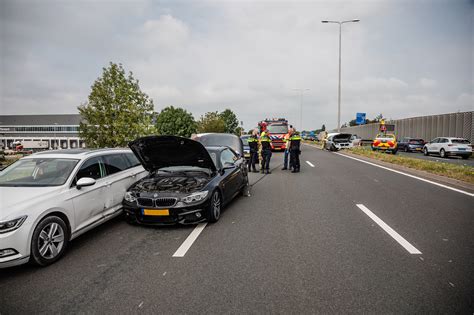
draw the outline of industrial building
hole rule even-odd
[[[11,149],[14,143],[20,141],[48,141],[50,149],[59,149],[80,148],[85,146],[84,141],[79,138],[79,126],[81,119],[80,114],[61,114],[59,115],[0,115],[0,146],[6,149]]]

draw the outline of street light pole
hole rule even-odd
[[[300,92],[300,130],[303,131],[302,122],[302,117],[303,101],[303,94],[305,91],[309,91],[311,89],[292,89]]]
[[[335,23],[339,24],[339,64],[338,85],[338,106],[337,125],[337,129],[340,133],[340,129],[341,123],[340,125],[341,109],[341,56],[342,36],[342,24],[347,23],[355,22],[359,22],[361,20],[357,19],[353,19],[355,20],[339,21],[331,21],[323,20],[322,23]]]

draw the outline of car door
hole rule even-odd
[[[103,214],[106,217],[113,215],[122,209],[122,201],[126,191],[132,184],[132,175],[136,175],[130,167],[129,161],[126,157],[124,153],[114,153],[112,154],[107,154],[102,156],[103,162],[105,166],[106,173],[104,191],[105,208]]]
[[[240,163],[238,157],[229,149],[224,149],[220,155],[220,161],[224,171],[223,188],[224,200],[229,201],[238,190],[242,183],[242,171]]]
[[[75,233],[92,225],[96,222],[102,219],[105,203],[104,192],[105,180],[105,168],[100,157],[92,157],[83,162],[76,175],[70,191],[71,193],[71,197],[74,207],[75,228],[73,232]],[[82,187],[78,190],[75,184],[79,179],[84,177],[95,178],[96,182],[93,186]]]
[[[428,149],[429,152],[437,152],[438,140],[439,142],[440,138],[436,138],[431,141],[431,142],[426,145]]]

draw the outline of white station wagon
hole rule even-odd
[[[127,149],[74,149],[70,150],[47,151],[24,157],[0,172],[0,268],[17,265],[31,261],[42,266],[48,265],[59,259],[66,249],[69,241],[100,224],[120,214],[122,210],[122,200],[128,187],[147,174],[133,153]]]

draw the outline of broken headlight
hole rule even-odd
[[[132,203],[136,201],[137,199],[135,195],[131,192],[126,192],[124,198],[126,201]]]

